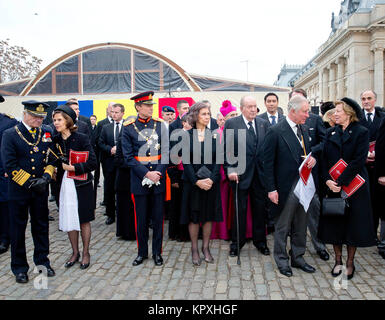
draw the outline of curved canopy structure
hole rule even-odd
[[[20,95],[81,94],[120,93],[129,93],[148,90],[159,91],[177,90],[186,91],[200,91],[194,80],[190,78],[182,68],[167,58],[151,50],[133,45],[121,43],[103,43],[88,46],[72,51],[57,59],[38,74],[22,91]]]
[[[151,50],[134,45],[122,43],[102,43],[87,46],[70,52],[57,59],[40,72],[35,78],[24,79],[7,83],[0,84],[0,94],[5,95],[18,95],[22,96],[33,95],[47,96],[64,95],[71,95],[76,96],[83,95],[132,93],[151,90],[157,92],[171,92],[180,91],[185,92],[232,91],[255,92],[279,91],[287,92],[287,88],[259,84],[255,83],[187,73],[178,65],[169,59]]]

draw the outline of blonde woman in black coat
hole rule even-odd
[[[348,186],[358,173],[366,181],[358,190],[347,199],[348,206],[344,216],[325,216],[321,213],[318,233],[320,240],[333,245],[335,256],[335,264],[331,272],[334,278],[342,273],[342,246],[347,244],[347,251],[346,274],[349,281],[353,277],[355,272],[354,259],[357,247],[368,247],[376,245],[373,227],[372,211],[369,190],[368,175],[365,164],[369,148],[369,131],[358,123],[361,113],[361,107],[353,100],[345,97],[341,101],[335,102],[335,114],[336,126],[328,129],[321,160],[322,174],[321,186],[323,186],[323,196],[339,197],[343,186]],[[335,182],[331,177],[328,171],[342,158],[348,165]]]

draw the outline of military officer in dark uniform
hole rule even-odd
[[[42,125],[43,120],[47,114],[48,104],[31,100],[23,102],[24,109],[22,122],[4,132],[2,140],[1,151],[4,168],[9,178],[9,201],[10,223],[11,255],[11,269],[16,277],[16,283],[27,283],[29,266],[26,258],[25,235],[29,211],[31,218],[31,228],[34,245],[34,252],[33,259],[36,266],[44,266],[49,277],[55,276],[55,271],[51,268],[48,256],[49,252],[48,213],[48,186],[55,168],[50,164],[51,158],[49,151],[52,142],[50,136]]]
[[[139,94],[131,98],[135,103],[135,107],[138,113],[138,118],[124,122],[122,137],[122,150],[125,162],[131,169],[131,190],[136,219],[136,230],[138,246],[138,255],[132,264],[135,266],[140,265],[148,256],[148,239],[149,235],[148,226],[149,218],[151,218],[153,227],[152,252],[155,265],[159,266],[163,264],[163,260],[161,254],[162,248],[163,226],[163,213],[165,186],[165,178],[168,161],[168,151],[169,151],[167,130],[163,123],[163,120],[156,118],[152,118],[154,101],[153,103],[152,97],[154,93],[151,91]]]
[[[0,254],[5,253],[8,249],[10,243],[9,226],[9,220],[8,197],[8,179],[3,166],[2,161],[2,156],[0,151]],[[11,116],[6,114],[0,113],[0,150],[1,148],[1,143],[3,132],[8,129],[16,125],[17,125],[18,121]],[[0,96],[0,102],[3,102],[4,100],[2,96]]]

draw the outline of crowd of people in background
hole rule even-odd
[[[102,191],[107,225],[115,225],[117,238],[138,243],[138,254],[132,264],[137,267],[148,258],[149,229],[152,228],[152,258],[157,266],[163,265],[162,244],[165,235],[171,241],[191,242],[191,261],[196,268],[203,262],[214,264],[215,260],[210,251],[210,240],[215,239],[229,240],[229,257],[237,257],[248,240],[263,255],[273,254],[279,272],[288,277],[293,275],[292,267],[311,274],[317,270],[304,260],[308,233],[319,258],[326,261],[331,258],[325,244],[332,244],[335,263],[330,275],[337,277],[343,272],[352,280],[355,270],[354,259],[357,248],[376,246],[381,257],[385,259],[385,216],[381,200],[385,193],[385,109],[376,105],[376,94],[372,89],[362,92],[359,103],[348,97],[322,103],[319,115],[311,112],[306,92],[298,88],[291,91],[287,108],[279,108],[279,98],[274,92],[264,95],[265,112],[261,113],[254,96],[243,96],[237,108],[230,100],[223,101],[220,112],[213,117],[210,101],[204,100],[190,105],[186,100],[180,99],[175,109],[169,106],[162,107],[161,118],[153,117],[153,91],[145,92],[132,97],[138,115],[124,119],[125,106],[111,101],[106,108],[106,118],[99,120],[94,114],[88,118],[80,115],[78,99],[71,99],[54,110],[49,126],[42,124],[49,107],[45,102],[25,101],[22,122],[6,114],[0,114],[0,254],[11,248],[11,269],[18,283],[28,283],[28,265],[25,246],[25,232],[30,214],[34,248],[33,263],[47,267],[47,276],[56,276],[49,259],[48,221],[56,219],[48,211],[49,189],[58,209],[59,229],[67,234],[73,251],[64,266],[71,269],[81,258],[80,269],[88,269],[92,260],[89,250],[92,246],[91,224],[95,217],[97,193]],[[267,237],[270,233],[274,239],[274,248],[268,248]],[[168,219],[168,235],[163,234],[163,219]],[[347,248],[346,269],[342,258],[344,244]],[[79,248],[79,234],[83,243],[81,255]],[[290,237],[289,252],[286,245]]]

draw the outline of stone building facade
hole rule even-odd
[[[385,1],[366,0],[362,1],[342,1],[340,15],[336,19],[333,13],[331,26],[332,32],[329,38],[319,49],[315,57],[299,72],[291,79],[291,86],[304,88],[307,92],[312,105],[318,105],[323,101],[332,101],[347,96],[359,101],[360,93],[366,89],[371,88],[378,94],[377,105],[385,106],[384,83],[384,76],[385,66],[384,61],[385,39]]]

